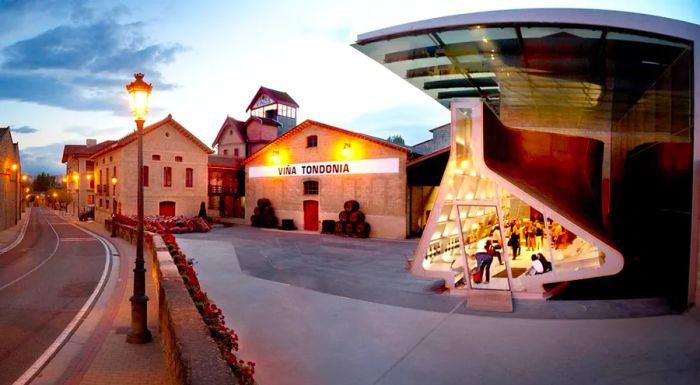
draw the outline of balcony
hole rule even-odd
[[[208,191],[209,195],[224,194],[234,194],[238,191],[237,190],[236,186],[228,185],[220,186],[222,185],[209,185],[208,187]]]

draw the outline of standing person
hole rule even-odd
[[[533,251],[535,250],[536,242],[535,238],[536,236],[536,228],[532,220],[527,225],[525,230],[526,234],[526,246],[528,251]]]
[[[542,250],[543,245],[542,240],[543,242],[543,232],[544,234],[542,223],[538,221],[537,220],[535,227],[536,227],[535,234],[535,248],[538,250]]]
[[[504,265],[503,264],[500,251],[496,250],[494,245],[492,244],[492,240],[487,240],[485,246],[486,252],[493,257],[497,257],[499,260],[500,265]]]
[[[556,249],[560,248],[563,242],[563,229],[561,225],[557,222],[553,221],[551,229],[552,241],[554,248]]]
[[[520,252],[520,234],[521,230],[516,223],[512,228],[508,244],[512,249],[513,253],[512,260],[514,260],[519,256]]]
[[[490,279],[490,266],[494,258],[487,252],[483,251],[480,251],[475,254],[476,259],[478,268],[481,272],[482,278],[482,282],[489,283]]]

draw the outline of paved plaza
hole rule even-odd
[[[654,300],[602,302],[516,302],[516,313],[507,317],[491,314],[469,314],[464,308],[464,297],[438,293],[439,282],[412,277],[405,268],[405,258],[416,244],[410,241],[363,240],[297,232],[282,232],[235,226],[230,228],[217,228],[210,233],[179,235],[178,242],[187,255],[195,260],[202,287],[224,311],[228,325],[238,331],[241,341],[241,357],[257,362],[256,377],[260,384],[497,384],[510,383],[533,384],[697,384],[700,380],[700,313],[697,309],[682,315],[666,313]],[[655,316],[642,317],[644,309]]]

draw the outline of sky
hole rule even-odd
[[[404,23],[457,14],[495,10],[526,8],[587,8],[619,10],[661,16],[700,24],[700,0],[575,1],[495,0],[484,2],[461,0],[362,0],[348,1],[316,0],[200,1],[0,0],[0,126],[10,126],[14,140],[19,142],[23,171],[31,175],[43,171],[59,175],[66,171],[60,161],[64,144],[84,144],[87,137],[101,140],[118,139],[136,128],[126,100],[125,85],[132,81],[134,72],[143,72],[153,88],[147,124],[164,118],[168,114],[210,146],[227,115],[244,121],[247,117],[245,110],[260,85],[286,92],[299,103],[297,123],[311,119],[354,131],[385,138],[398,133],[410,145],[430,138],[430,129],[449,122],[449,111],[420,91],[350,46],[359,34]]]

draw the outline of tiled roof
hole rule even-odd
[[[336,127],[315,121],[311,120],[305,120],[305,121],[281,135],[253,154],[244,160],[243,163],[247,164],[262,154],[266,148],[281,141],[286,139],[291,136],[296,134],[310,126],[314,126],[335,131],[344,134],[360,138],[372,142],[406,153],[410,156],[412,152],[410,148],[393,143],[386,140]]]
[[[279,103],[297,108],[300,106],[285,92],[279,91],[261,86],[260,88],[251,101],[246,111],[246,112],[250,110],[261,95],[265,94],[277,103]]]
[[[240,169],[240,161],[231,157],[218,155],[210,154],[208,158],[208,165],[211,169],[211,167],[225,168]]]
[[[208,154],[214,153],[212,149],[202,142],[189,131],[172,118],[170,114],[167,117],[144,128],[143,133],[144,136],[164,125],[170,124],[191,141]],[[99,151],[91,155],[94,158],[106,152],[112,151],[127,145],[137,140],[137,132],[134,131],[113,143],[111,146],[106,147]]]
[[[78,156],[89,157],[107,147],[111,145],[116,142],[113,140],[107,140],[92,146],[82,145],[65,145],[62,158],[62,163],[67,162],[68,158],[72,156]]]
[[[445,153],[449,153],[451,149],[450,146],[447,146],[442,148],[431,153],[420,156],[415,158],[411,160],[407,163],[407,167],[411,167],[422,162],[440,155]]]
[[[219,142],[225,131],[230,128],[235,128],[240,134],[241,138],[245,139],[244,132],[243,134],[243,129],[245,122],[237,120],[229,116],[227,116],[222,125],[215,139],[212,144],[212,146],[216,146]]]

